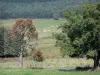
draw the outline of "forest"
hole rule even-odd
[[[66,9],[70,9],[74,10],[77,9],[81,9],[82,5],[89,2],[95,2],[100,1],[100,0],[69,0],[71,1],[67,0],[0,0],[0,19],[4,19],[15,18],[24,18],[28,17],[33,18],[59,18],[63,17],[62,15],[62,11],[63,13]]]

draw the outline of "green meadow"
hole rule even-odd
[[[25,69],[1,69],[0,71],[0,75],[100,75],[100,72],[84,72],[86,71],[82,72],[74,72],[76,71],[69,72],[65,71],[67,72],[62,71],[52,70],[39,70]]]

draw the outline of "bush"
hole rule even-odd
[[[53,17],[54,20],[59,20],[59,15],[58,14],[54,14]]]
[[[32,54],[33,60],[40,62],[44,60],[44,58],[42,53],[39,49],[38,51],[36,51]]]

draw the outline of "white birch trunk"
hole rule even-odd
[[[23,66],[23,56],[22,55],[23,47],[21,45],[21,51],[19,57],[19,68],[22,68]]]

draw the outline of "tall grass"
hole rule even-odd
[[[81,67],[88,66],[92,66],[93,65],[93,61],[92,60],[88,60],[84,58],[78,59],[66,58],[52,59],[47,59],[42,62],[38,62],[31,60],[24,58],[23,63],[23,68],[62,68],[75,67],[80,66]],[[11,59],[7,59],[10,61],[3,62],[2,64],[0,61],[0,68],[19,68],[18,65],[17,59],[13,61],[11,61],[10,60]]]

